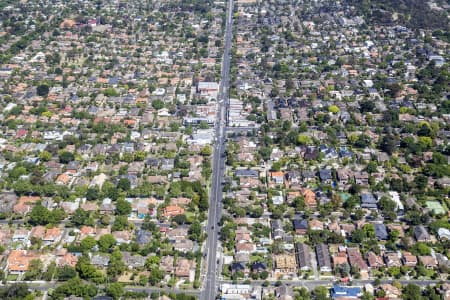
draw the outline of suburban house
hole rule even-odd
[[[359,287],[352,287],[335,285],[331,288],[331,298],[334,299],[360,299],[358,298],[362,295],[361,288]]]
[[[166,217],[171,217],[184,214],[185,211],[184,208],[181,207],[176,205],[169,205],[163,209],[163,216]]]
[[[328,246],[324,244],[320,244],[315,247],[315,249],[317,258],[317,262],[319,266],[321,272],[330,272],[332,271],[331,264],[330,255],[328,250]]]
[[[293,220],[293,224],[295,233],[299,235],[303,235],[307,234],[308,228],[308,221],[305,219],[301,219],[297,218]]]
[[[414,267],[416,266],[418,261],[416,256],[411,254],[410,252],[404,251],[402,254],[402,263],[406,266],[410,267]]]
[[[418,242],[430,242],[431,240],[431,238],[428,232],[424,226],[423,225],[419,225],[414,228],[414,236]]]
[[[361,208],[370,209],[377,209],[377,202],[378,202],[375,198],[372,193],[362,193],[361,196]]]
[[[278,273],[278,276],[287,275],[292,275],[296,273],[297,264],[296,263],[296,259],[294,255],[288,254],[281,254],[279,255],[275,255],[274,258],[274,265],[275,265],[274,269],[276,274]]]
[[[308,271],[312,269],[311,258],[311,251],[309,246],[303,243],[297,243],[295,246],[297,263],[299,267],[300,270],[304,271]]]
[[[29,266],[31,261],[39,258],[40,257],[33,252],[26,250],[12,250],[8,257],[7,262],[6,268],[9,273],[12,274],[21,274],[29,270]]]

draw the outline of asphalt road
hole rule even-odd
[[[260,129],[257,127],[228,127],[226,128],[227,132],[246,132],[254,130],[258,131]]]
[[[165,288],[134,286],[125,286],[125,291],[141,292],[145,292],[149,294],[167,292],[178,294],[184,294],[198,296],[201,291],[190,289]],[[284,280],[283,284],[295,287],[306,287],[311,291],[318,286],[331,286],[334,282],[331,280]],[[36,281],[32,282],[26,282],[31,290],[38,290],[44,292],[57,287],[61,283],[40,281]],[[397,281],[404,285],[411,283],[423,287],[434,285],[440,282],[439,280],[424,280],[416,279],[406,280],[402,279]],[[362,286],[368,283],[374,284],[374,280],[354,280],[352,283],[353,286]],[[262,285],[264,281],[256,280],[250,284],[255,287]],[[381,280],[381,283],[391,283],[395,280]],[[233,283],[229,280],[220,280],[219,283]],[[215,299],[213,298],[204,298],[207,296],[201,293],[202,299]],[[101,290],[105,288],[105,285],[100,285],[97,287]],[[270,285],[276,285],[273,280]],[[0,282],[0,287],[5,285]],[[242,281],[237,283],[243,283]],[[214,289],[212,293],[215,293]]]
[[[233,0],[229,0],[227,8],[225,36],[224,41],[224,50],[222,64],[221,79],[219,89],[217,119],[215,132],[216,142],[214,146],[214,150],[212,168],[213,172],[211,178],[210,203],[208,215],[208,236],[205,250],[207,257],[207,265],[205,286],[201,294],[201,299],[208,300],[215,299],[217,292],[217,278],[220,273],[217,255],[218,246],[219,228],[218,223],[221,217],[222,203],[222,181],[224,176],[225,162],[225,158],[226,120],[227,110],[229,101],[228,97],[230,76],[230,54],[232,38],[232,24]]]
[[[199,292],[198,290],[190,289],[166,288],[136,286],[125,286],[125,291],[140,292],[145,292],[149,294],[154,293],[159,293],[166,292],[178,294],[184,294],[198,296]],[[36,290],[44,292],[50,289],[54,289],[60,285],[60,282],[48,282],[42,281],[38,282],[37,281],[33,282],[26,282],[30,290]],[[100,290],[106,289],[106,285],[99,285],[96,287]],[[4,285],[0,283],[0,286],[4,286]]]
[[[281,280],[282,284],[295,287],[305,287],[311,290],[318,286],[331,286],[336,282],[330,279],[310,280],[306,280],[300,279],[298,280]],[[411,284],[415,284],[419,286],[424,287],[436,284],[442,281],[438,280],[416,279],[407,280],[403,279],[397,280],[383,279],[379,281],[383,284],[387,283],[391,284],[396,281],[403,285]],[[352,280],[352,286],[363,286],[366,284],[370,284],[374,285],[375,280]],[[263,285],[264,281],[260,280],[252,280],[250,285],[255,286],[259,286]],[[233,283],[233,281],[229,280],[221,280],[220,283]],[[271,281],[269,285],[275,285],[275,281]],[[241,284],[245,283],[239,281],[237,283]],[[346,285],[343,282],[342,285]]]

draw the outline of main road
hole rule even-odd
[[[199,292],[198,290],[192,289],[165,288],[154,287],[150,286],[136,286],[126,285],[124,287],[125,291],[136,292],[143,292],[149,294],[156,293],[160,294],[164,292],[168,293],[183,294],[195,296],[198,296]],[[29,289],[32,290],[44,292],[47,292],[52,289],[55,289],[63,283],[59,282],[35,281],[8,281],[7,284],[27,283]],[[101,291],[105,289],[106,285],[102,284],[97,286],[98,290]],[[0,287],[7,285],[1,282],[0,282]]]
[[[281,280],[282,284],[294,287],[304,287],[311,291],[316,287],[321,286],[330,286],[334,284],[347,285],[344,283],[340,283],[332,279],[318,279],[320,280],[310,279],[305,280],[303,279],[299,279],[297,280]],[[413,284],[423,287],[425,287],[443,282],[443,280],[421,279],[381,279],[380,282],[382,284],[391,284],[396,281],[402,285]],[[267,282],[269,285],[273,286],[278,285],[276,281],[253,280],[248,284],[254,287],[258,287],[265,286]],[[366,284],[370,284],[375,285],[375,280],[370,279],[364,280],[360,279],[356,279],[351,282],[351,286],[363,286]],[[234,281],[230,280],[220,280],[219,283],[222,284],[226,283],[229,284],[235,283]],[[244,279],[237,282],[239,284],[244,284]]]
[[[215,131],[215,140],[212,169],[210,196],[207,231],[208,235],[205,247],[205,253],[207,256],[207,267],[205,279],[204,288],[200,296],[200,300],[211,300],[216,298],[217,290],[217,278],[220,274],[221,270],[219,270],[218,265],[219,260],[217,257],[219,229],[218,223],[221,217],[222,203],[222,183],[224,175],[225,163],[225,148],[227,115],[230,75],[230,58],[232,39],[233,5],[233,0],[229,0],[227,6],[223,55],[221,73],[221,77],[218,96],[218,107]]]

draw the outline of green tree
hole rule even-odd
[[[360,109],[361,113],[371,112],[375,109],[375,105],[373,101],[369,100],[365,100],[360,103]]]
[[[77,275],[76,271],[73,267],[66,265],[57,269],[57,273],[56,277],[57,277],[59,281],[66,281],[70,279],[75,278]]]
[[[118,299],[124,295],[125,291],[125,290],[122,284],[117,282],[115,282],[110,284],[109,284],[106,290],[107,295],[111,296],[112,297],[117,300]]]
[[[110,234],[106,234],[102,236],[101,236],[98,241],[97,243],[101,252],[108,252],[116,243],[116,241],[114,237]]]
[[[120,178],[119,183],[118,181],[117,188],[118,188],[124,191],[129,191],[131,187],[131,184],[128,178]]]
[[[297,297],[294,299],[299,300],[309,300],[311,299],[311,295],[308,289],[304,287],[301,287],[301,288],[297,290],[298,298]]]
[[[363,230],[359,229],[355,229],[351,234],[351,239],[353,243],[359,243],[363,242],[366,237],[366,236]]]
[[[52,295],[52,299],[63,299],[67,297],[72,296],[82,297],[86,299],[92,299],[97,293],[97,289],[95,285],[91,284],[87,284],[83,282],[80,278],[73,278],[60,285],[53,291]]]
[[[329,294],[328,288],[324,286],[317,286],[313,291],[314,299],[319,300],[328,300],[330,299]]]
[[[23,283],[13,283],[15,284],[7,285],[0,287],[0,299],[7,300],[27,300],[34,299],[34,298],[28,288],[27,284]]]
[[[388,270],[389,275],[394,277],[397,278],[401,275],[401,272],[400,267],[390,267]]]
[[[162,271],[158,268],[156,268],[151,270],[149,278],[149,283],[153,286],[154,286],[161,282],[161,281],[164,277],[164,275]]]
[[[340,110],[338,106],[334,105],[331,105],[328,107],[328,111],[334,114],[338,113]]]
[[[75,158],[73,153],[66,151],[62,151],[59,155],[59,159],[60,163],[62,163],[66,164],[74,160]]]
[[[133,155],[134,157],[134,161],[144,161],[146,157],[146,152],[144,151],[136,151],[136,153],[135,151]]]
[[[384,151],[390,155],[396,150],[397,146],[397,139],[392,135],[387,135],[383,137],[380,144],[380,149]]]
[[[361,300],[373,300],[376,298],[373,295],[367,292],[364,292],[362,296],[361,295]]]
[[[427,136],[421,136],[418,138],[418,142],[422,149],[426,150],[431,148],[433,144],[433,139]]]
[[[29,264],[28,270],[24,275],[24,280],[36,280],[41,278],[43,271],[43,264],[41,260],[39,259],[33,259]]]
[[[81,256],[78,260],[76,266],[76,270],[80,276],[81,278],[88,279],[93,278],[97,270],[90,262],[89,258],[86,256]]]
[[[172,198],[173,197],[177,197],[181,195],[182,191],[181,187],[181,183],[177,181],[170,183],[170,185],[169,192]]]
[[[204,190],[201,194],[198,206],[200,211],[203,212],[207,211],[209,207],[208,196]]]
[[[9,173],[9,178],[13,180],[17,180],[20,176],[26,175],[28,173],[26,168],[22,166],[15,166]]]
[[[258,152],[263,160],[266,161],[270,159],[270,156],[272,152],[272,149],[269,147],[262,147],[258,149]]]
[[[420,300],[424,299],[421,294],[421,289],[418,285],[412,284],[408,284],[403,288],[402,293],[402,299],[407,300]]]
[[[200,222],[196,221],[194,221],[191,225],[189,231],[189,238],[194,241],[200,241],[201,233],[202,235],[202,230]]]
[[[56,274],[56,264],[53,260],[48,266],[46,271],[43,274],[42,279],[46,281],[51,281]]]
[[[443,154],[438,152],[434,152],[432,157],[432,161],[434,164],[441,165],[446,165],[447,163],[447,158]]]
[[[58,209],[53,209],[53,210],[49,212],[49,217],[48,222],[49,224],[58,225],[66,216],[64,210],[60,208],[56,208]]]
[[[48,95],[49,91],[49,86],[46,84],[40,84],[39,86],[38,84],[36,91],[38,96],[45,97]]]
[[[201,121],[198,126],[199,129],[209,129],[210,127],[208,123],[204,121]]]
[[[80,243],[80,247],[83,252],[86,252],[91,250],[97,243],[94,237],[90,236],[85,237]]]
[[[103,195],[113,200],[117,200],[119,196],[119,192],[118,188],[110,183],[105,183],[102,188]]]
[[[418,174],[414,179],[414,183],[415,183],[417,188],[421,190],[424,190],[426,187],[428,183],[428,177],[421,174]]]
[[[422,256],[430,255],[431,253],[431,248],[426,244],[422,242],[416,242],[412,247],[411,251],[412,253],[417,255]]]
[[[164,102],[161,100],[157,99],[153,101],[152,102],[152,107],[157,110],[159,110],[163,108],[164,106]]]
[[[40,204],[36,205],[36,207],[35,205],[29,215],[29,220],[28,222],[33,225],[44,225],[48,224],[49,214],[50,214],[49,210]]]
[[[80,208],[78,208],[74,213],[71,219],[72,224],[77,227],[79,227],[83,225],[88,225],[90,216],[89,217],[89,212],[86,211]]]
[[[154,255],[147,258],[147,259],[145,263],[146,268],[151,271],[152,270],[159,267],[160,263],[160,257]]]
[[[45,151],[42,151],[39,155],[39,159],[46,162],[51,160],[52,156],[53,155],[49,152],[44,150]]]
[[[115,97],[119,96],[119,93],[113,88],[108,88],[103,91],[103,93],[104,95],[110,97]]]
[[[210,156],[212,153],[212,149],[209,145],[205,145],[204,148],[203,146],[200,152],[201,155],[206,156]]]
[[[378,166],[376,161],[373,160],[369,162],[366,169],[369,174],[371,174],[377,172],[377,168]]]
[[[131,205],[128,201],[120,199],[119,199],[116,204],[116,211],[118,215],[128,215],[131,213],[132,209]]]
[[[99,187],[94,186],[87,189],[86,194],[86,199],[89,201],[96,200],[100,198],[100,192],[98,188]]]
[[[298,135],[297,139],[297,143],[301,145],[308,145],[312,144],[312,140],[310,136],[302,134],[300,135]]]
[[[107,269],[107,273],[109,277],[114,278],[120,275],[125,271],[126,267],[122,259],[123,257],[121,252],[117,249],[115,249],[113,253],[112,253],[110,257],[110,261]]]
[[[430,124],[426,123],[428,122],[422,122],[420,126],[418,132],[417,130],[417,134],[421,137],[428,137],[432,136],[432,130]]]
[[[373,224],[368,223],[363,225],[362,229],[364,232],[367,238],[375,238],[375,228]]]
[[[127,216],[118,215],[115,219],[113,225],[111,229],[113,231],[119,231],[126,230],[128,227],[128,220]]]
[[[192,135],[193,131],[193,130],[192,126],[188,125],[185,129],[185,134],[188,135]]]

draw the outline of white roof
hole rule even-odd
[[[214,82],[199,82],[198,85],[198,89],[218,89],[218,83]]]

